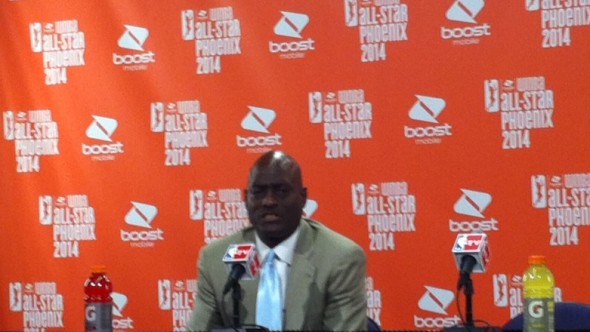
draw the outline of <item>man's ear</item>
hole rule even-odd
[[[303,187],[301,191],[302,198],[303,198],[305,202],[307,199],[307,187]]]

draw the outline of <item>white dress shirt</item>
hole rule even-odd
[[[293,255],[300,232],[300,228],[298,227],[293,234],[272,249],[275,253],[277,258],[276,263],[277,270],[281,279],[282,297],[281,295],[283,312],[285,308],[285,303],[286,287],[288,280],[288,273],[293,261]],[[256,248],[258,249],[260,262],[264,262],[264,260],[271,249],[261,241],[256,233]]]

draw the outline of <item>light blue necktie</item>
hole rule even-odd
[[[264,262],[259,283],[257,299],[256,323],[267,328],[272,331],[278,331],[282,330],[282,317],[281,284],[280,277],[275,264],[276,254],[272,250],[268,253]]]

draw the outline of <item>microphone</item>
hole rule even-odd
[[[466,274],[468,275],[473,272],[477,273],[481,273],[485,272],[487,264],[489,263],[490,256],[490,252],[488,244],[488,236],[484,233],[471,233],[469,234],[458,234],[452,249],[455,258],[456,266],[462,275]]]
[[[242,279],[247,280],[253,280],[257,274],[260,267],[260,263],[255,244],[251,243],[246,243],[244,244],[230,244],[223,257],[223,261],[229,274],[228,279],[223,290],[224,295]]]

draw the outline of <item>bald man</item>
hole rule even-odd
[[[231,293],[224,295],[223,290],[228,276],[222,258],[230,244],[255,243],[262,263],[271,249],[276,255],[277,269],[280,275],[282,292],[282,319],[280,330],[317,331],[358,331],[367,330],[367,306],[365,294],[366,258],[363,249],[351,240],[331,230],[319,222],[301,217],[307,197],[307,188],[303,186],[302,173],[299,165],[295,159],[281,151],[271,151],[262,155],[251,168],[246,191],[246,206],[251,225],[229,236],[212,242],[201,250],[198,265],[199,274],[196,304],[188,326],[188,331],[208,331],[214,328],[233,327],[233,302]],[[240,325],[258,325],[256,312],[268,310],[259,303],[257,308],[259,277],[253,280],[242,280],[240,284],[242,295],[240,306]]]

